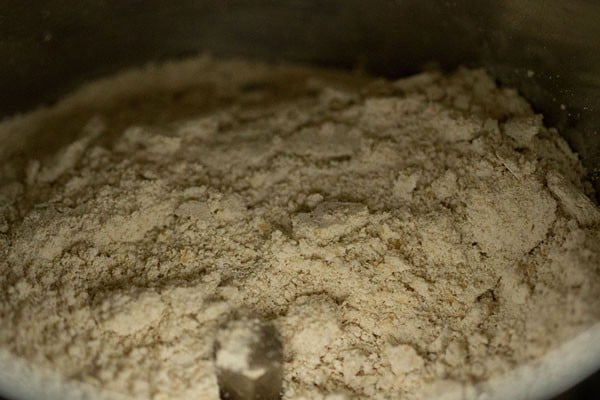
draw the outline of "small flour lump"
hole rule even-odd
[[[0,173],[0,361],[26,360],[41,374],[48,370],[94,396],[109,393],[109,398],[219,399],[212,348],[215,334],[231,314],[245,309],[277,326],[284,345],[284,399],[395,398],[424,399],[459,386],[483,382],[533,360],[600,320],[600,213],[580,162],[555,130],[544,126],[541,119],[513,89],[498,88],[484,71],[461,69],[449,75],[427,72],[395,82],[350,73],[240,61],[217,61],[204,57],[126,72],[91,84],[52,107],[9,119],[0,124],[0,139],[7,138]]]

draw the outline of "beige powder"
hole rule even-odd
[[[217,62],[204,58],[128,73],[91,85],[50,109],[9,120],[0,125],[0,138],[20,134],[23,141],[4,151],[0,213],[0,346],[6,354],[58,372],[66,380],[88,383],[92,389],[142,398],[165,399],[219,398],[212,351],[215,334],[232,313],[244,309],[274,323],[282,335],[285,354],[285,398],[428,398],[432,387],[443,393],[459,384],[481,382],[537,358],[600,319],[600,210],[590,199],[583,168],[555,130],[546,128],[514,90],[498,88],[483,71],[461,70],[447,76],[428,72],[395,82],[291,66],[272,67],[243,61]],[[62,147],[50,156],[36,144],[54,136]]]

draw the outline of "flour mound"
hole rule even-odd
[[[462,69],[446,76],[431,71],[392,83],[340,72],[204,58],[131,72],[94,84],[52,107],[0,124],[0,137],[21,134],[21,148],[3,150],[6,160],[0,172],[0,345],[3,351],[72,382],[84,382],[94,393],[109,392],[136,398],[169,399],[218,399],[213,350],[215,335],[232,314],[245,310],[273,323],[280,331],[285,351],[284,381],[285,399],[399,398],[424,399],[434,386],[442,391],[491,379],[540,356],[600,320],[600,209],[593,203],[583,168],[555,130],[549,129],[514,90],[499,88],[483,71]],[[31,143],[54,137],[55,149],[48,155]],[[243,357],[235,353],[220,354],[222,364]]]

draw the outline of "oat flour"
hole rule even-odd
[[[126,73],[88,86],[55,106],[5,121],[0,131],[3,142],[0,199],[0,345],[4,359],[21,359],[99,392],[154,399],[218,399],[212,349],[215,332],[230,313],[246,310],[274,323],[282,335],[285,354],[285,399],[428,398],[452,385],[481,382],[538,357],[600,319],[600,211],[589,198],[592,193],[581,164],[555,130],[543,126],[542,119],[513,89],[498,88],[483,71],[463,69],[447,76],[432,71],[394,82],[343,73],[289,66],[272,67],[245,61],[213,61],[206,57]]]

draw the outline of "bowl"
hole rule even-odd
[[[285,2],[225,0],[147,0],[143,2],[53,0],[31,3],[8,0],[0,13],[0,119],[55,101],[84,82],[130,67],[150,62],[184,57],[207,51],[217,57],[246,57],[275,62],[286,61],[341,68],[360,68],[377,75],[394,78],[418,71],[432,62],[446,71],[460,66],[484,67],[502,84],[516,87],[544,117],[546,124],[557,127],[580,157],[596,190],[600,194],[600,25],[600,3],[583,0],[548,0],[544,2],[473,0],[441,1],[404,0],[400,1],[372,0],[294,0]],[[461,394],[465,398],[492,399],[542,399],[564,390],[600,367],[600,324],[597,324],[532,364]],[[78,394],[50,381],[31,380],[29,365],[0,366],[0,393],[10,398],[64,398]],[[0,151],[2,158],[11,155]]]

